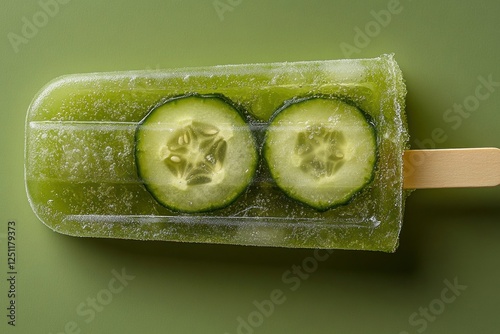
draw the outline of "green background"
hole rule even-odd
[[[499,332],[500,280],[500,188],[435,190],[419,190],[409,197],[399,251],[394,254],[347,251],[336,251],[308,275],[293,282],[281,279],[315,253],[305,250],[72,238],[54,233],[36,219],[26,199],[23,176],[24,116],[32,98],[47,81],[62,74],[83,72],[150,69],[238,63],[371,57],[394,51],[408,85],[407,110],[413,147],[430,144],[435,128],[445,133],[436,148],[492,146],[500,147],[500,87],[496,86],[471,114],[452,122],[443,118],[454,105],[470,101],[483,76],[500,83],[500,3],[496,1],[473,2],[401,0],[398,6],[391,1],[276,1],[262,0],[178,1],[72,1],[51,7],[52,16],[40,14],[46,1],[7,1],[0,4],[0,179],[0,333],[65,333],[103,333],[473,333]],[[17,327],[7,326],[7,221],[17,221]],[[130,279],[120,292],[111,294],[108,286],[113,280],[113,270],[126,272]],[[280,302],[259,318],[257,305],[268,299],[276,289],[283,292]],[[24,25],[35,20],[41,25],[19,46],[11,41],[15,33],[21,39]],[[464,285],[452,302],[443,303],[454,295],[445,282]],[[92,320],[89,313],[92,297],[102,301]],[[345,54],[340,45],[357,45],[357,53]],[[218,13],[214,4],[226,4],[225,11]],[[371,29],[367,38],[360,37],[359,30]],[[242,328],[241,319],[256,325]],[[382,15],[390,8],[394,12],[390,17]]]

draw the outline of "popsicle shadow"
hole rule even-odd
[[[300,249],[208,244],[184,243],[161,241],[144,241],[111,239],[79,238],[74,241],[80,247],[91,249],[103,261],[113,262],[118,258],[131,263],[147,264],[149,268],[162,267],[169,263],[181,263],[185,265],[202,263],[206,265],[223,266],[244,266],[248,269],[260,267],[280,267],[287,268],[294,264],[299,265],[307,258],[314,257],[314,249]],[[321,263],[321,268],[341,271],[356,272],[362,274],[376,273],[391,275],[414,275],[419,269],[419,245],[421,241],[419,237],[418,225],[412,221],[419,218],[410,216],[401,237],[400,245],[396,253],[389,253],[366,251],[342,250],[335,250],[329,255],[327,260]],[[326,251],[320,251],[326,256]]]
[[[93,252],[103,261],[113,262],[118,258],[132,265],[137,264],[145,265],[151,268],[160,268],[173,263],[183,266],[195,265],[220,266],[228,267],[235,266],[243,266],[249,270],[261,267],[275,268],[280,267],[287,268],[294,264],[299,265],[307,258],[314,256],[314,249],[299,249],[186,243],[158,241],[146,241],[84,238],[74,238],[74,247],[82,247]],[[494,207],[486,208],[468,207],[456,208],[451,203],[449,208],[441,203],[434,204],[425,200],[425,196],[410,196],[407,202],[405,220],[401,234],[399,247],[395,253],[336,250],[321,265],[322,270],[342,271],[364,275],[376,274],[393,276],[414,277],[418,276],[423,270],[425,258],[429,245],[429,235],[443,217],[470,215],[480,217],[484,215],[500,217],[500,209]],[[440,247],[438,243],[433,248]]]

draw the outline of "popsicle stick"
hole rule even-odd
[[[404,156],[404,189],[439,188],[474,187],[490,187],[500,185],[500,149],[496,148],[471,148],[469,149],[446,149],[424,150],[406,150]]]

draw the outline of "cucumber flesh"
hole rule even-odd
[[[251,181],[256,169],[258,157],[254,139],[249,127],[236,109],[223,97],[212,95],[191,95],[171,99],[152,110],[139,125],[136,132],[136,145],[135,150],[138,173],[148,190],[159,203],[174,210],[184,212],[203,212],[225,207],[237,198],[246,188]]]
[[[338,99],[319,97],[313,97],[288,103],[275,114],[267,130],[264,148],[264,156],[272,176],[276,183],[288,196],[319,210],[324,210],[346,203],[372,180],[376,161],[377,151],[375,130],[362,111],[356,107]]]

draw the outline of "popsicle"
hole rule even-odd
[[[401,72],[392,55],[383,55],[374,59],[338,60],[219,66],[200,68],[69,75],[53,80],[37,94],[29,108],[26,121],[25,176],[29,201],[38,218],[54,231],[74,236],[289,247],[354,249],[393,252],[398,244],[407,190],[403,189],[403,158],[409,139],[404,111],[405,87]]]

